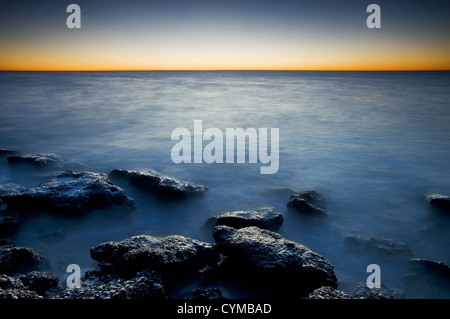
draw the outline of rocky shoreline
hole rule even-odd
[[[209,227],[214,244],[175,234],[161,238],[140,233],[122,240],[100,243],[90,249],[90,257],[98,263],[98,269],[86,272],[82,277],[80,288],[70,288],[51,272],[43,271],[49,261],[42,253],[29,247],[18,247],[8,239],[8,234],[19,226],[24,218],[35,213],[61,214],[67,216],[88,214],[92,210],[113,208],[123,212],[135,209],[135,201],[127,195],[126,190],[114,184],[115,179],[125,180],[132,186],[164,200],[173,200],[201,194],[208,190],[207,186],[188,183],[151,171],[142,172],[122,169],[115,169],[108,174],[85,171],[65,170],[35,187],[27,188],[11,183],[0,185],[0,299],[168,299],[167,288],[175,282],[189,280],[196,283],[187,297],[195,299],[225,299],[219,282],[230,281],[235,277],[244,278],[247,284],[264,293],[267,298],[322,299],[390,299],[404,298],[404,294],[384,286],[370,289],[362,282],[350,291],[342,291],[332,265],[326,258],[302,244],[285,238],[277,232],[284,222],[283,215],[272,207],[260,207],[253,210],[228,212],[205,220],[205,226]],[[348,249],[370,251],[388,256],[395,255],[409,260],[410,273],[405,274],[404,282],[412,286],[432,284],[448,287],[450,282],[450,267],[444,263],[415,257],[408,244],[380,237],[368,237],[357,234],[348,234],[342,244]],[[325,199],[313,189],[301,192],[292,194],[286,203],[287,208],[308,218],[327,218]],[[57,167],[64,159],[56,154],[37,154],[21,155],[17,151],[0,149],[0,160],[15,166],[25,165],[40,169],[53,165]],[[430,194],[425,197],[431,208],[448,215],[450,209],[448,195]]]

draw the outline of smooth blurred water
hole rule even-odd
[[[285,237],[302,243],[323,255],[333,263],[340,283],[365,282],[367,264],[378,263],[382,268],[382,283],[392,288],[404,289],[402,278],[408,271],[405,259],[399,257],[381,258],[369,252],[357,252],[343,248],[344,236],[353,233],[383,237],[405,242],[411,247],[414,257],[450,262],[449,239],[450,217],[431,209],[424,201],[424,196],[431,193],[450,194],[450,73],[446,72],[0,72],[0,148],[9,148],[25,153],[54,152],[69,160],[64,167],[106,173],[115,168],[142,170],[151,169],[191,182],[207,185],[209,189],[203,196],[180,202],[165,203],[118,182],[137,203],[135,212],[97,212],[75,218],[42,214],[34,216],[9,236],[16,244],[39,249],[53,260],[55,273],[63,274],[68,263],[76,263],[85,269],[96,266],[89,256],[89,248],[106,240],[119,240],[138,234],[162,235],[179,234],[213,243],[211,231],[203,226],[208,217],[229,211],[272,206],[284,214],[285,221],[279,232]],[[203,129],[214,127],[225,132],[225,128],[280,128],[280,169],[275,175],[260,175],[260,164],[173,164],[170,155],[175,141],[171,141],[171,132],[178,127],[185,127],[192,131],[195,118],[203,120]],[[286,204],[292,191],[301,191],[313,188],[325,197],[328,219],[312,221],[286,209]],[[53,169],[32,170],[9,166],[4,158],[0,158],[0,184],[12,182],[31,188],[57,174]],[[423,297],[419,291],[405,291],[411,296]]]

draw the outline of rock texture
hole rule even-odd
[[[167,294],[161,282],[160,276],[155,271],[146,271],[137,273],[133,278],[125,279],[112,274],[103,274],[94,270],[93,272],[87,272],[85,276],[81,281],[81,288],[66,289],[57,295],[54,299],[132,299],[136,300],[147,299],[167,299]]]
[[[59,162],[61,162],[62,158],[61,156],[57,154],[48,153],[44,153],[42,154],[38,154],[16,155],[11,155],[7,157],[7,159],[8,163],[15,164],[30,164],[36,166],[42,167]]]
[[[327,216],[326,212],[322,208],[318,207],[323,205],[323,197],[314,190],[308,190],[298,194],[292,194],[288,202],[287,203],[287,207],[294,209],[305,215],[315,216],[319,217],[323,217]]]
[[[152,170],[144,171],[143,172],[130,170],[115,169],[109,173],[110,178],[119,178],[127,180],[131,184],[143,190],[148,191],[158,196],[166,198],[172,198],[183,197],[190,194],[194,194],[203,192],[208,188],[204,186],[192,184],[180,181],[174,178],[162,175]]]
[[[23,190],[17,193],[9,193],[0,197],[8,206],[10,210],[28,211],[33,210],[49,210],[54,212],[67,213],[78,213],[93,209],[115,206],[122,207],[134,207],[134,202],[131,198],[127,197],[125,191],[111,182],[106,175],[101,173],[70,171],[66,171],[49,182],[41,184],[36,187]]]
[[[128,238],[119,242],[107,242],[91,248],[90,252],[93,259],[99,262],[112,264],[115,268],[129,271],[156,270],[165,275],[173,275],[188,271],[197,271],[206,266],[212,262],[217,262],[218,258],[212,245],[208,243],[201,242],[197,240],[177,235],[173,235],[165,237],[155,237],[143,235]]]
[[[255,227],[236,229],[226,226],[216,226],[213,235],[219,252],[227,257],[220,266],[239,272],[245,272],[247,277],[271,286],[287,294],[295,294],[301,296],[306,296],[315,289],[325,286],[337,287],[337,280],[331,263],[323,257],[301,244],[286,239],[277,233]]]
[[[310,293],[306,299],[353,299],[346,293],[341,291],[334,288],[328,286],[324,286],[314,290],[312,293]]]
[[[274,208],[270,207],[264,207],[256,210],[244,211],[239,211],[229,212],[218,216],[214,216],[209,219],[207,223],[214,226],[219,225],[224,225],[229,226],[235,228],[242,228],[247,227],[254,226],[265,229],[273,230],[277,230],[283,224],[284,218],[282,214],[278,212],[276,212]]]
[[[7,242],[0,246],[0,273],[8,274],[15,273],[25,272],[38,269],[46,264],[47,260],[40,253],[36,251],[31,248],[23,247],[17,247],[11,243]]]
[[[42,299],[42,296],[38,295],[36,292],[29,289],[23,284],[21,280],[8,276],[4,274],[0,274],[0,299]]]

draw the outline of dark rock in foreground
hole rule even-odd
[[[226,226],[216,226],[213,234],[219,252],[227,258],[221,263],[221,267],[233,273],[246,273],[243,276],[265,286],[271,286],[282,294],[301,296],[306,296],[315,289],[324,286],[330,286],[337,289],[337,280],[331,263],[323,257],[301,244],[286,239],[274,232],[256,227],[251,227],[236,229]]]
[[[433,276],[440,279],[450,281],[450,266],[442,262],[428,260],[426,259],[413,258],[409,261],[409,265],[412,271],[417,272],[421,272],[425,275],[429,276]]]
[[[212,245],[208,243],[201,242],[197,240],[177,235],[173,235],[165,237],[155,237],[144,235],[131,237],[119,242],[107,242],[91,248],[90,252],[93,259],[99,262],[112,264],[115,268],[129,271],[156,270],[165,275],[176,275],[180,273],[191,271],[197,271],[202,268],[213,262],[217,262],[218,258]]]
[[[217,216],[213,216],[208,220],[208,224],[217,225],[224,225],[229,226],[235,228],[242,228],[247,227],[254,226],[265,229],[273,230],[277,230],[282,224],[284,220],[283,215],[280,213],[275,211],[275,209],[271,207],[264,207],[256,210],[246,211],[236,211],[227,213]]]
[[[382,284],[380,288],[369,288],[366,284],[362,283],[354,288],[350,294],[350,297],[356,299],[400,299],[405,298],[401,292],[395,291],[389,288]]]
[[[437,194],[427,195],[426,199],[429,203],[435,207],[448,211],[450,211],[450,197],[445,195]]]
[[[344,244],[347,248],[351,248],[359,250],[380,253],[387,255],[406,256],[412,256],[412,252],[409,246],[405,243],[393,240],[380,237],[366,237],[359,235],[351,234],[353,235],[347,235],[344,240]]]
[[[198,288],[194,291],[193,295],[193,299],[212,300],[225,299],[222,295],[221,290],[218,288]]]
[[[42,296],[38,295],[36,292],[29,289],[23,284],[21,280],[13,278],[4,274],[0,274],[0,299],[42,299]]]
[[[134,207],[134,201],[126,196],[125,191],[112,183],[105,174],[100,173],[68,171],[59,175],[49,182],[38,185],[37,187],[23,190],[17,193],[12,193],[0,196],[3,201],[7,203],[9,209],[14,210],[48,210],[65,213],[77,213],[86,211],[92,209],[112,207]]]
[[[48,272],[43,272],[33,271],[21,276],[20,275],[20,279],[26,288],[34,291],[40,295],[44,296],[49,292],[56,289],[58,286],[59,278],[55,275]]]
[[[159,300],[168,298],[166,292],[161,282],[160,276],[155,271],[144,271],[129,279],[124,279],[112,274],[102,276],[102,278],[97,278],[98,272],[89,272],[81,281],[81,287],[73,289],[66,289],[55,297],[55,299],[132,299],[137,300],[144,299]]]
[[[311,293],[310,293],[306,299],[352,299],[349,295],[341,291],[331,287],[327,286],[325,287],[321,287],[317,289],[316,289]]]
[[[110,178],[121,178],[126,180],[133,185],[161,197],[173,198],[182,197],[189,194],[201,193],[207,189],[205,186],[192,184],[180,181],[171,177],[165,176],[151,170],[141,172],[137,171],[118,169],[114,169],[109,173]]]
[[[60,162],[62,159],[61,155],[48,153],[44,153],[43,154],[39,154],[17,155],[11,155],[7,157],[7,161],[11,164],[29,164],[42,167],[55,163]]]
[[[321,208],[316,205],[323,205],[323,199],[317,192],[312,190],[308,190],[298,194],[292,194],[288,202],[287,203],[287,207],[292,208],[298,211],[303,214],[308,215],[314,216],[323,217],[327,216],[326,212]]]
[[[0,246],[0,273],[8,274],[15,273],[25,272],[38,269],[46,264],[47,260],[36,251],[31,248],[23,247],[17,247],[10,243],[6,243]]]

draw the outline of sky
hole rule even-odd
[[[102,1],[98,0],[36,0],[30,1],[14,0],[0,3],[0,70],[450,70],[450,0],[415,1],[355,0],[288,0],[119,0]],[[381,11],[381,28],[367,28],[367,6],[372,3],[379,4]],[[81,28],[68,28],[66,22],[70,14],[65,11],[70,3],[79,4],[81,11]]]

